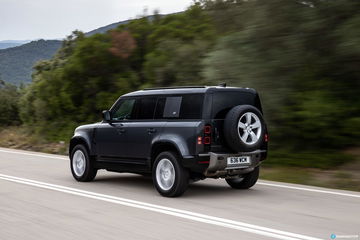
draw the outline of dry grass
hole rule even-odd
[[[63,142],[49,142],[33,134],[27,129],[23,127],[11,126],[12,127],[0,128],[0,147],[12,148],[17,149],[36,151],[49,153],[60,154],[67,154],[67,144]]]
[[[340,167],[336,169],[327,170],[311,168],[304,168],[282,167],[262,167],[260,176],[262,179],[301,184],[310,185],[322,187],[339,189],[356,191],[360,191],[360,177],[359,173],[360,165],[360,160],[358,159],[350,163]]]

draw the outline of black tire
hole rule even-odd
[[[242,176],[238,178],[232,178],[226,179],[226,181],[232,188],[237,189],[248,189],[255,185],[259,177],[259,167],[258,165],[253,171]]]
[[[242,152],[253,151],[260,148],[263,143],[264,139],[265,131],[265,126],[262,114],[258,109],[250,105],[240,105],[232,108],[227,114],[224,123],[224,136],[227,144],[233,151],[238,152]],[[260,128],[250,128],[254,125],[249,126],[249,131],[254,133],[258,137],[257,141],[253,142],[249,141],[250,142],[245,142],[241,139],[240,135],[244,136],[245,130],[238,128],[239,120],[244,118],[245,114],[249,114],[253,116],[250,120],[256,120],[253,115],[256,115],[260,123]],[[246,138],[252,139],[252,135],[248,134]]]
[[[93,167],[95,166],[94,165],[93,161],[91,161],[87,150],[85,146],[81,144],[77,144],[73,149],[71,153],[70,164],[71,171],[73,176],[77,181],[84,182],[92,181],[95,177],[97,173],[97,169]],[[80,151],[83,155],[85,158],[85,169],[83,173],[81,174],[77,174],[75,169],[74,168],[74,156],[77,151]]]
[[[155,160],[153,165],[152,174],[153,181],[154,185],[157,190],[162,196],[169,197],[174,197],[181,196],[186,190],[188,186],[189,182],[189,171],[183,167],[180,163],[180,160],[178,156],[179,155],[174,152],[169,152],[163,152],[158,155]],[[168,189],[164,189],[158,181],[157,172],[157,168],[160,162],[165,159],[166,159],[170,161],[173,167],[174,173],[174,180],[172,186]]]

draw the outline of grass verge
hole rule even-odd
[[[32,133],[27,128],[20,126],[10,126],[12,127],[0,128],[0,147],[2,147],[18,149],[34,151],[49,153],[58,154],[67,154],[67,143],[63,141],[55,142],[50,142],[42,138],[37,135]]]
[[[355,191],[360,191],[360,177],[357,171],[347,169],[343,166],[337,169],[326,170],[322,169],[309,168],[287,167],[271,167],[265,166],[261,168],[260,174],[260,178],[266,180],[308,185],[330,188]],[[360,162],[357,163],[360,167]]]

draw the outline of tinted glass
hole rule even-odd
[[[166,100],[164,108],[163,117],[166,118],[178,118],[180,113],[180,109],[182,101],[182,97],[167,97]]]
[[[154,113],[155,108],[157,99],[156,97],[145,97],[137,100],[134,113],[134,119],[153,119]]]
[[[179,96],[164,97],[160,97],[158,100],[156,109],[155,114],[155,118],[158,119],[200,119],[202,116],[202,108],[203,104],[204,94],[189,94],[185,95]]]
[[[165,106],[166,101],[166,97],[159,97],[157,103],[155,111],[155,115],[154,118],[157,119],[163,119],[164,108]]]
[[[117,120],[132,119],[133,115],[134,114],[132,114],[135,101],[135,99],[126,99],[122,101],[121,101],[112,114],[112,120],[117,121]]]
[[[213,95],[213,101],[212,118],[217,119],[224,119],[228,111],[232,108],[238,105],[246,104],[250,105],[254,105],[254,95],[250,93],[242,92],[232,92],[228,91],[230,92],[215,92]]]
[[[192,94],[188,95],[183,95],[182,104],[181,103],[180,114],[180,118],[183,119],[198,119],[202,118],[202,108],[203,104],[204,94]]]

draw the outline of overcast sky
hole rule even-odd
[[[54,39],[63,38],[76,29],[86,32],[112,23],[133,18],[142,14],[144,9],[147,8],[150,15],[156,8],[163,14],[182,11],[192,4],[192,0],[0,0],[0,40],[30,40],[42,38],[47,39]]]

